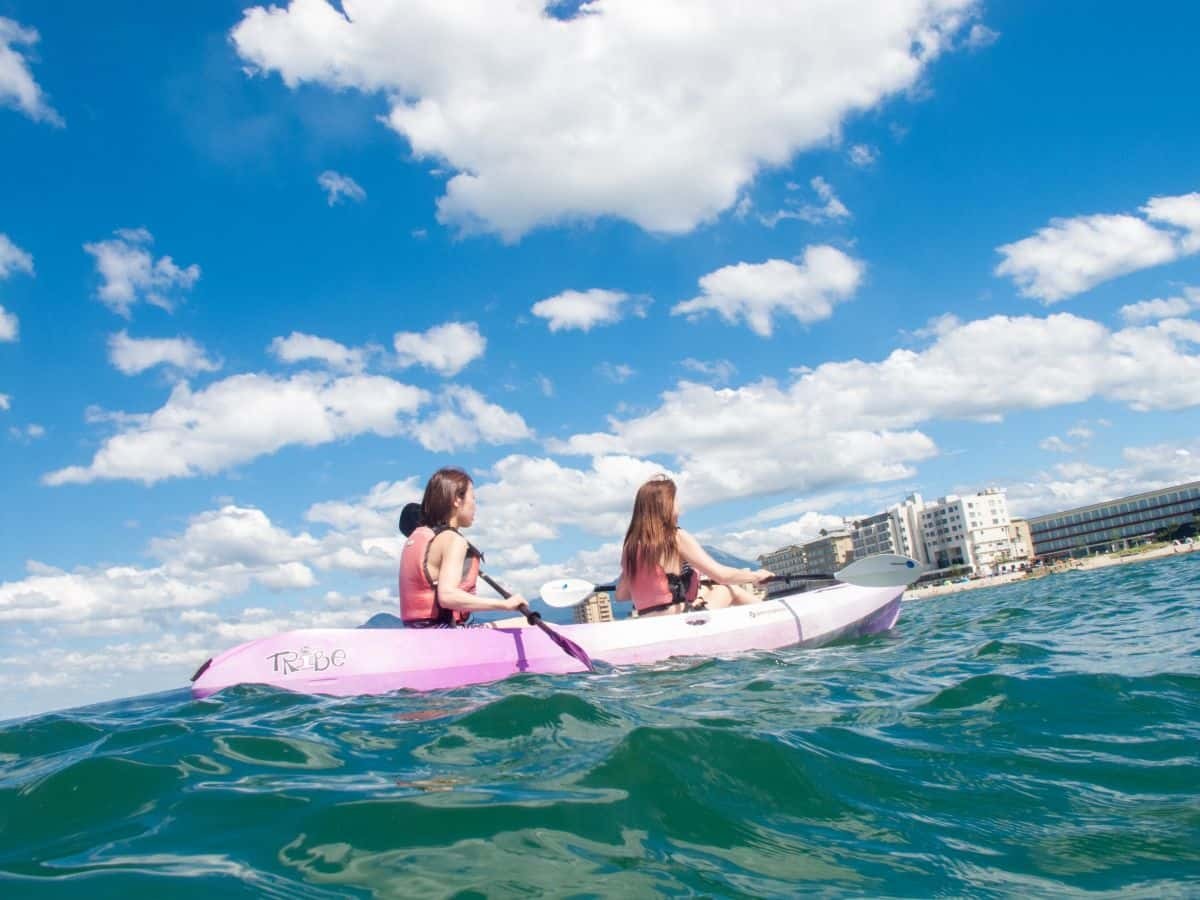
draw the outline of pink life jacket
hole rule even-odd
[[[414,530],[405,543],[401,556],[398,584],[401,608],[401,618],[407,627],[428,627],[432,625],[461,625],[466,623],[471,613],[465,610],[453,610],[442,607],[438,601],[436,582],[428,571],[428,557],[432,540],[444,530],[458,531],[447,526],[435,528],[420,526]],[[469,593],[475,593],[482,555],[470,542],[459,587]]]
[[[647,567],[639,566],[637,573],[631,577],[625,572],[627,586],[639,615],[658,611],[680,603],[686,606],[694,602],[698,594],[699,586],[699,573],[684,563],[683,570],[680,574],[668,573],[660,566]]]

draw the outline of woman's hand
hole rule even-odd
[[[502,608],[513,611],[521,611],[521,606],[527,606],[528,602],[521,594],[514,594],[502,601],[506,605]]]
[[[750,577],[749,582],[755,584],[760,584],[769,579],[774,577],[774,573],[765,569],[760,569],[758,570],[748,570],[750,573]]]

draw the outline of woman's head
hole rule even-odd
[[[435,528],[440,526],[469,527],[473,522],[475,514],[475,503],[472,478],[464,471],[454,467],[444,467],[433,474],[426,486],[421,506],[421,519],[423,524]]]
[[[623,549],[623,566],[631,575],[643,566],[663,565],[677,555],[675,533],[678,526],[678,512],[675,483],[668,476],[660,475],[644,483],[637,492],[630,524],[626,534]]]

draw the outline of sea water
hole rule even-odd
[[[836,645],[571,676],[531,676],[450,692],[343,699],[312,698],[264,688],[239,688],[196,702],[184,690],[0,724],[0,896],[96,897],[363,896],[693,895],[1052,896],[1096,892],[1157,898],[1200,894],[1200,553],[906,603],[893,633]]]

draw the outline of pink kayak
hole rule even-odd
[[[585,667],[535,627],[456,629],[314,629],[293,631],[239,645],[207,661],[193,678],[192,694],[199,698],[237,684],[266,684],[298,692],[341,696],[382,693],[400,689],[427,691],[497,681],[518,673],[562,674],[585,671]],[[614,665],[649,664],[672,657],[709,656],[814,644],[888,631],[898,619],[904,585],[874,587],[843,583],[812,591],[741,607],[591,624],[555,626],[555,630],[582,647],[592,659]]]

